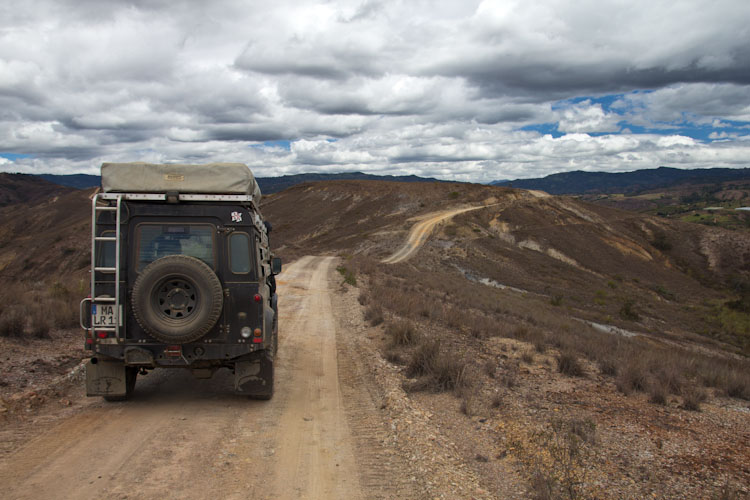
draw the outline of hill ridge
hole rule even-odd
[[[618,173],[577,171],[558,173],[539,178],[493,181],[490,185],[509,186],[523,189],[542,190],[557,195],[631,193],[674,186],[681,184],[707,184],[744,179],[750,179],[750,168],[729,168],[683,169],[662,166],[654,169],[645,169]]]

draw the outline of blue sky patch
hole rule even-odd
[[[520,130],[529,131],[536,131],[542,135],[549,134],[556,138],[562,137],[564,134],[559,131],[557,123],[544,123],[540,124],[534,124],[525,126],[520,128]]]
[[[625,118],[617,123],[622,132],[587,132],[591,136],[598,136],[622,133],[668,135],[681,135],[705,142],[712,142],[716,140],[725,140],[744,135],[750,135],[750,122],[735,121],[717,118],[719,124],[699,122],[712,118],[687,113],[683,113],[680,120],[669,122],[654,122],[652,127],[632,124],[627,120],[643,105],[638,100],[628,99],[628,96],[651,93],[653,90],[641,90],[628,93],[622,93],[597,96],[580,96],[555,102],[550,108],[554,111],[562,111],[568,108],[574,107],[581,103],[588,102],[592,105],[599,104],[604,112],[621,116]],[[543,135],[549,134],[556,138],[565,135],[558,130],[558,122],[526,125],[519,130],[535,131]]]
[[[4,153],[0,153],[0,157],[8,159],[12,161],[16,161],[18,159],[29,158],[33,156],[29,154],[8,153],[2,152]]]
[[[291,147],[290,145],[292,141],[286,140],[278,140],[274,141],[266,141],[260,144],[256,144],[249,146],[255,148],[281,148],[290,151]]]

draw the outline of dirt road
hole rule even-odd
[[[397,251],[392,255],[381,261],[384,263],[393,264],[406,260],[415,254],[420,247],[425,243],[428,237],[436,226],[440,223],[462,213],[483,208],[485,206],[479,206],[436,212],[424,216],[418,223],[414,225],[409,234],[406,243]]]
[[[345,401],[339,383],[340,376],[349,388],[357,387],[356,375],[339,366],[336,344],[336,328],[328,277],[334,259],[329,257],[305,257],[286,268],[280,278],[280,340],[275,397],[267,402],[249,400],[232,394],[232,375],[225,370],[216,373],[212,380],[197,380],[182,370],[157,370],[139,379],[133,400],[121,403],[105,403],[95,398],[84,401],[82,409],[49,425],[39,425],[38,434],[0,461],[0,482],[3,486],[2,498],[189,498],[348,499],[389,497],[390,493],[374,492],[366,484],[383,481],[376,478],[379,460],[376,449],[363,449],[371,429],[361,423],[378,420],[372,403],[358,398],[366,391],[348,390]],[[349,421],[358,426],[355,439],[351,435]]]

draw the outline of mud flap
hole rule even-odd
[[[253,359],[244,361],[239,361],[235,363],[235,391],[239,393],[262,399],[269,399],[273,394],[274,376],[273,355],[267,351],[261,351]]]
[[[95,363],[89,360],[86,365],[86,384],[87,396],[123,397],[127,396],[127,377],[125,364],[120,361],[105,361],[98,359]]]

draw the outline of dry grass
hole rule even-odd
[[[631,361],[633,362],[627,363],[619,370],[619,374],[615,382],[617,387],[622,393],[627,395],[632,393],[645,391],[648,387],[648,379],[647,372],[642,363],[641,363],[636,360]]]
[[[691,386],[684,391],[683,398],[682,408],[686,410],[695,411],[700,411],[701,407],[700,406],[707,398],[705,391],[699,387]]]
[[[19,337],[30,336],[36,338],[49,338],[49,332],[54,328],[63,329],[75,328],[79,326],[79,304],[82,291],[71,292],[67,287],[57,281],[48,287],[42,282],[31,284],[15,283],[0,290],[0,336],[11,337]]]
[[[25,316],[19,307],[15,306],[5,310],[0,317],[0,336],[5,337],[21,337],[24,335],[25,325]]]
[[[557,358],[558,370],[561,373],[572,376],[583,376],[585,373],[582,365],[579,359],[573,352],[566,351],[559,354]]]
[[[667,400],[668,394],[665,386],[657,381],[649,384],[649,402],[663,406],[667,404]]]
[[[366,309],[364,315],[364,319],[369,322],[373,326],[377,326],[383,323],[384,319],[382,307],[378,304],[372,304]]]
[[[413,345],[419,342],[420,336],[414,325],[409,321],[403,320],[399,320],[388,324],[385,330],[386,335],[390,338],[391,344],[398,346],[404,346]]]
[[[418,385],[410,387],[414,389],[440,391],[461,389],[469,385],[469,380],[466,376],[467,364],[465,360],[458,357],[453,353],[441,351],[439,341],[433,340],[423,340],[416,348],[407,365],[407,375],[411,377],[419,377]]]
[[[525,296],[469,282],[462,277],[445,272],[421,272],[412,266],[399,264],[384,269],[365,258],[359,258],[358,274],[367,274],[370,290],[367,317],[382,317],[382,311],[416,322],[445,327],[471,344],[478,346],[488,338],[498,336],[513,338],[532,344],[537,352],[544,353],[552,346],[562,353],[557,368],[568,374],[578,373],[571,360],[575,358],[582,372],[581,358],[587,359],[597,365],[601,374],[612,378],[622,393],[649,392],[657,380],[666,394],[680,395],[690,384],[715,388],[731,397],[750,400],[750,364],[748,360],[722,358],[685,350],[643,344],[639,339],[602,333],[561,313],[560,306],[551,306],[546,299]],[[505,367],[501,373],[485,368],[487,374],[514,385],[514,375]],[[635,303],[625,301],[623,312],[631,322],[637,313]],[[523,360],[530,359],[524,350]],[[462,286],[455,286],[458,278]],[[375,315],[378,306],[383,308]]]

